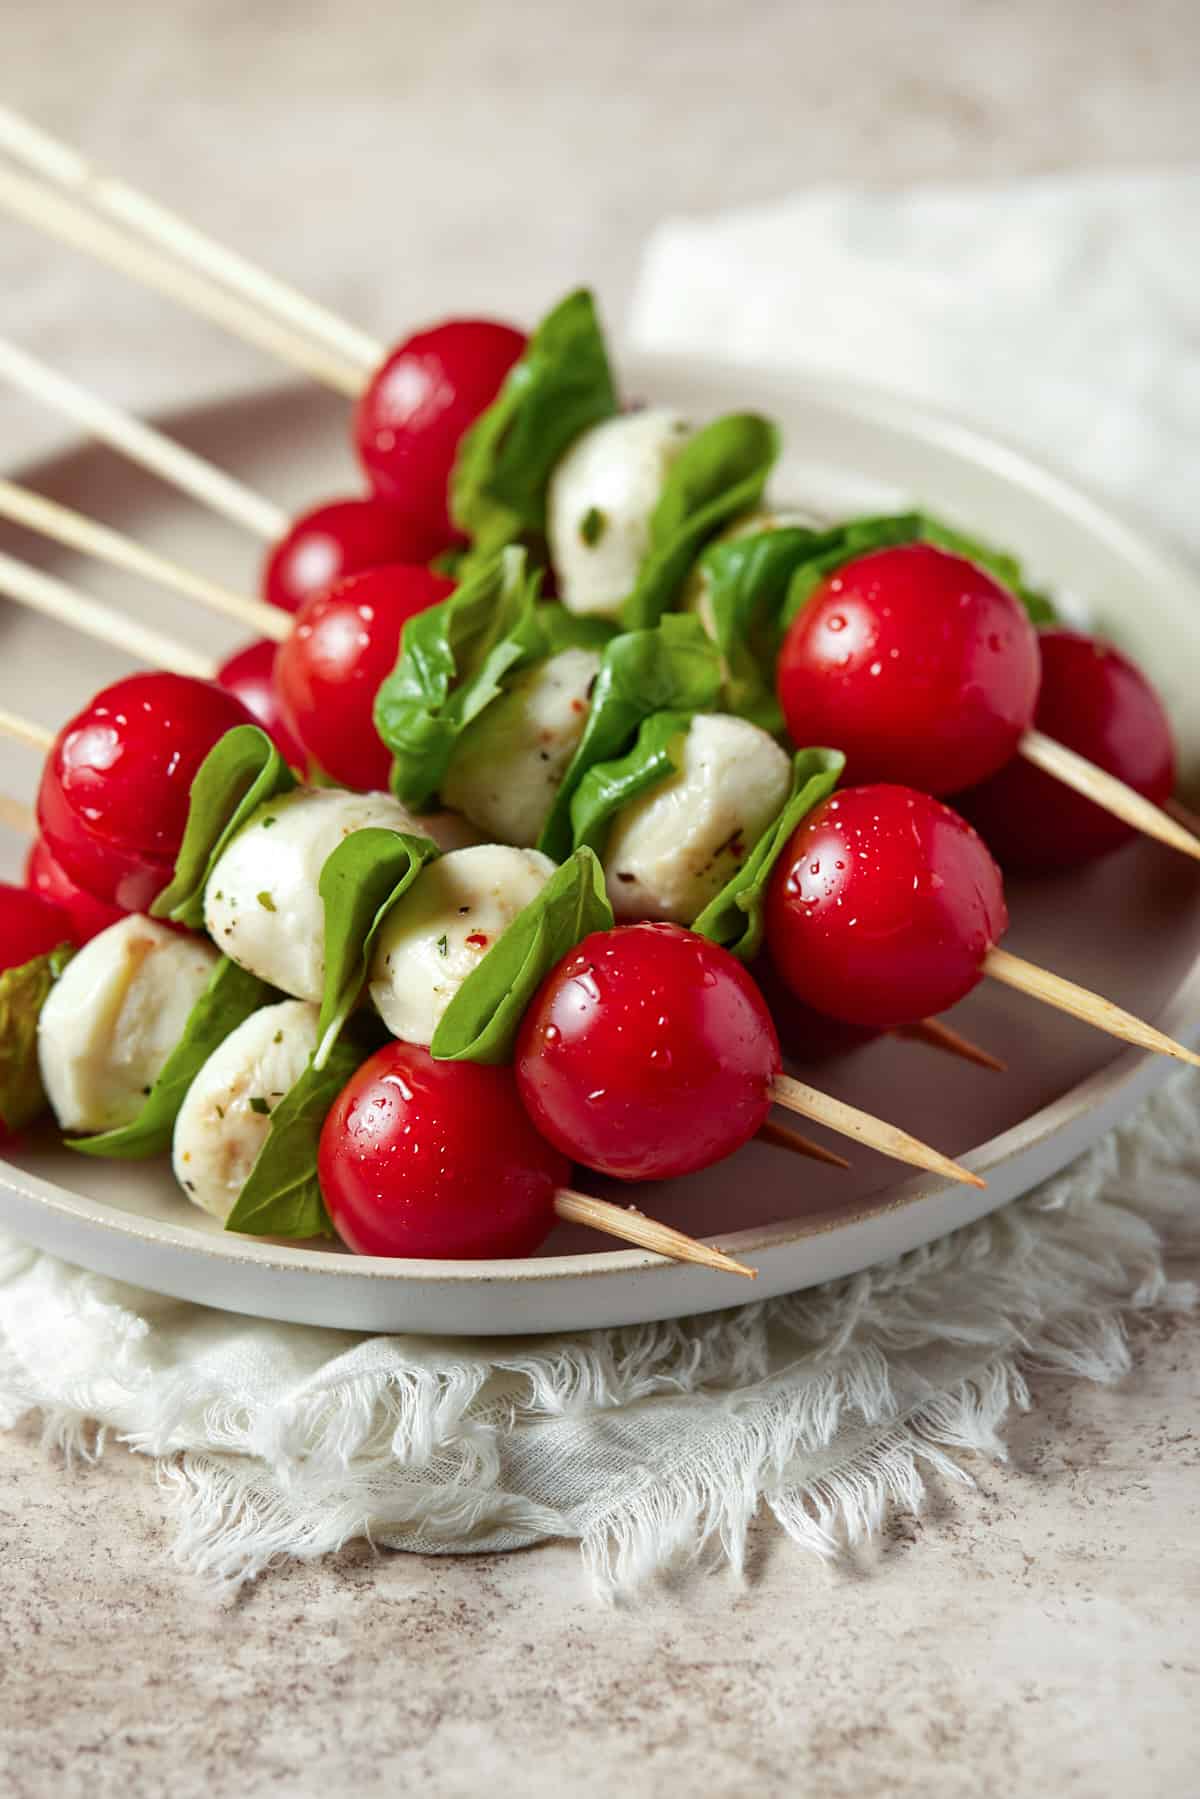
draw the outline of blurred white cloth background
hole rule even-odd
[[[891,1500],[917,1506],[927,1464],[953,1474],[959,1449],[999,1453],[1004,1414],[1027,1395],[1022,1371],[1033,1365],[1104,1381],[1128,1367],[1123,1322],[1129,1312],[1193,1303],[1191,1287],[1168,1282],[1156,1234],[1195,1250],[1198,1080],[1183,1075],[1132,1123],[1045,1191],[899,1264],[812,1294],[660,1327],[494,1346],[404,1338],[366,1339],[232,1318],[138,1293],[0,1241],[0,1423],[41,1410],[49,1438],[85,1454],[108,1434],[156,1458],[177,1507],[179,1553],[188,1565],[237,1581],[282,1556],[320,1554],[359,1534],[404,1548],[451,1553],[577,1536],[600,1587],[624,1589],[678,1557],[709,1547],[739,1563],[750,1519],[765,1503],[796,1542],[824,1553],[879,1524]],[[1011,187],[885,195],[826,191],[726,219],[666,225],[653,240],[633,313],[639,345],[827,367],[937,400],[1039,450],[1200,549],[1189,464],[1200,434],[1200,178],[1183,176],[1042,180]]]

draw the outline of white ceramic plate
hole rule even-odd
[[[1135,1053],[989,983],[954,1013],[954,1021],[1012,1064],[999,1078],[914,1045],[884,1040],[812,1077],[844,1097],[884,1114],[988,1176],[985,1193],[906,1174],[894,1164],[857,1149],[849,1176],[756,1144],[706,1174],[652,1189],[611,1191],[696,1234],[713,1236],[759,1267],[758,1286],[629,1251],[598,1251],[594,1234],[560,1228],[536,1259],[491,1264],[388,1261],[228,1237],[184,1201],[164,1164],[91,1164],[45,1140],[0,1167],[0,1225],[73,1262],[185,1299],[281,1319],[357,1329],[487,1335],[623,1324],[711,1309],[845,1275],[924,1243],[1012,1199],[1073,1159],[1171,1071],[1168,1062]],[[1022,553],[1032,576],[1086,609],[1151,671],[1171,705],[1189,770],[1200,767],[1200,722],[1191,703],[1200,666],[1200,588],[1187,570],[1056,476],[957,424],[891,397],[829,381],[750,373],[694,361],[627,359],[627,390],[702,415],[754,405],[782,420],[789,448],[772,493],[829,512],[921,503]],[[1082,875],[1012,887],[1010,948],[1111,995],[1185,1040],[1200,1039],[1200,867],[1142,844]],[[345,446],[345,407],[308,388],[264,391],[166,421],[178,436],[278,499],[297,506],[358,485]],[[45,490],[244,590],[254,586],[258,553],[252,543],[103,451],[84,447],[26,474]],[[5,702],[54,726],[127,665],[114,655],[11,607],[0,607],[1,689]],[[19,546],[135,614],[204,647],[233,648],[225,629],[183,602],[20,539]],[[35,759],[5,744],[0,750],[0,788],[31,795]],[[10,871],[21,853],[13,840],[3,845]]]

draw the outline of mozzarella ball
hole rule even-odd
[[[670,469],[690,434],[690,425],[673,410],[649,409],[608,420],[582,434],[554,469],[547,496],[547,536],[561,600],[570,612],[615,618],[635,582],[650,545],[650,522]]]
[[[793,527],[817,529],[822,522],[814,515],[793,509],[779,510],[759,509],[739,516],[715,539],[714,543],[723,543]],[[678,603],[679,609],[698,614],[706,634],[713,640],[717,636],[711,605],[710,582],[701,556],[693,565],[681,591]]]
[[[769,734],[747,721],[732,716],[712,714],[696,716],[679,744],[675,773],[619,813],[609,835],[604,861],[607,890],[618,920],[664,919],[690,925],[746,858],[767,825],[777,816],[791,788],[790,759]]]
[[[537,896],[556,867],[549,858],[534,850],[500,845],[483,845],[454,852],[427,866],[391,912],[380,930],[369,974],[369,995],[392,1035],[412,1044],[429,1045],[440,1019],[460,987],[520,911]]]
[[[516,675],[502,695],[488,706],[464,733],[442,786],[442,797],[496,843],[529,846],[535,844],[584,729],[590,708],[590,691],[601,662],[596,651],[572,647]]]
[[[344,838],[368,826],[433,837],[441,822],[439,817],[416,818],[388,793],[355,794],[339,789],[299,788],[258,808],[216,862],[204,895],[205,925],[219,949],[244,968],[285,993],[314,1003],[321,999],[324,974],[324,919],[318,884],[324,861]]]
[[[289,1000],[254,1011],[222,1042],[194,1076],[175,1122],[172,1153],[175,1176],[193,1203],[224,1223],[241,1191],[269,1133],[272,1112],[303,1073],[317,1045],[319,1008],[307,1002]]]
[[[181,1040],[190,1011],[206,987],[219,959],[215,950],[199,937],[181,935],[146,917],[133,914],[102,931],[73,957],[47,997],[38,1025],[38,1053],[43,1086],[60,1126],[67,1132],[96,1133],[126,1125],[136,1117],[161,1070]]]

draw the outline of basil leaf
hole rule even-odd
[[[257,806],[295,788],[298,780],[268,735],[256,725],[236,726],[225,734],[204,759],[192,785],[187,823],[172,881],[155,899],[149,911],[155,918],[169,918],[196,930],[204,927],[203,892],[214,863]]]
[[[323,864],[318,886],[324,909],[325,973],[314,1066],[322,1070],[341,1031],[361,995],[377,933],[394,904],[405,893],[425,865],[441,853],[437,845],[428,839],[373,827],[353,832],[334,849]]]
[[[373,1048],[360,1034],[347,1032],[334,1043],[323,1068],[317,1069],[312,1061],[272,1113],[268,1135],[224,1227],[236,1233],[294,1239],[334,1235],[320,1190],[317,1169],[317,1151],[323,1123],[336,1097]]]
[[[48,995],[74,953],[73,945],[65,943],[52,951],[0,972],[0,1122],[10,1131],[18,1131],[34,1121],[46,1108],[47,1102],[40,1077],[37,1044],[38,1021]]]
[[[823,534],[803,527],[786,526],[714,544],[702,555],[700,566],[706,586],[700,614],[708,607],[709,626],[723,661],[725,708],[779,737],[784,731],[783,715],[774,691],[773,673],[784,634],[782,620],[789,585],[796,570],[822,541]]]
[[[543,979],[579,941],[593,931],[612,928],[613,918],[601,867],[590,849],[580,848],[557,870],[537,896],[521,911],[458,990],[436,1028],[430,1052],[438,1058],[493,1063],[509,1061],[521,1019]]]
[[[450,511],[455,524],[485,551],[510,543],[526,533],[542,534],[545,524],[546,493],[552,469],[579,434],[617,412],[616,392],[592,296],[580,289],[561,301],[537,327],[518,362],[510,370],[495,401],[474,423],[462,440],[450,482]]]
[[[582,778],[573,796],[570,812],[575,848],[586,845],[602,858],[611,820],[618,811],[674,773],[678,765],[671,753],[672,747],[687,733],[692,715],[670,711],[653,714],[642,722],[635,744],[624,757],[592,765]]]
[[[513,548],[492,557],[444,601],[414,616],[404,626],[398,663],[376,693],[374,716],[379,736],[394,756],[391,787],[404,804],[427,809],[434,799],[462,729],[501,691],[502,677],[541,652],[542,635],[536,602],[540,576],[526,572],[524,551]]]
[[[181,1039],[162,1068],[137,1116],[127,1124],[93,1136],[67,1140],[70,1148],[95,1158],[145,1159],[168,1150],[176,1117],[193,1079],[216,1048],[252,1013],[281,999],[274,989],[223,956],[188,1016]]]
[[[721,689],[720,659],[700,620],[689,614],[667,614],[654,629],[626,632],[612,639],[604,651],[584,731],[557,793],[537,846],[557,861],[564,861],[572,848],[571,806],[575,791],[590,767],[623,754],[630,746],[643,720],[658,711],[691,713],[714,708]]]
[[[845,758],[840,751],[821,748],[800,750],[794,755],[791,793],[777,817],[761,836],[743,864],[697,918],[691,929],[724,947],[744,961],[751,961],[761,945],[763,934],[763,910],[766,884],[775,864],[792,833],[813,808],[832,793],[845,767]]]
[[[721,527],[757,504],[780,448],[779,432],[771,422],[756,414],[731,414],[713,421],[690,438],[671,467],[651,522],[651,546],[633,590],[622,605],[621,622],[628,630],[653,626],[675,602],[677,594],[705,542]]]
[[[978,564],[1014,593],[1035,623],[1053,622],[1057,615],[1050,597],[1024,583],[1018,559],[964,534],[925,513],[917,511],[903,514],[867,516],[846,521],[823,534],[793,573],[781,621],[785,628],[803,607],[821,580],[849,561],[878,549],[915,542],[929,542]]]

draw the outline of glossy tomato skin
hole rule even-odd
[[[841,790],[816,808],[792,835],[776,865],[767,891],[766,932],[771,960],[785,984],[805,1003],[835,1018],[881,1030],[911,1024],[954,1005],[978,983],[985,955],[1008,927],[1000,873],[981,838],[950,808],[923,793],[890,784]]]
[[[392,758],[375,731],[373,711],[377,690],[396,663],[404,624],[410,617],[447,597],[455,584],[425,567],[397,565],[352,575],[325,593],[315,595],[300,608],[292,635],[280,647],[275,666],[275,680],[286,725],[320,769],[340,784],[360,792],[386,789]]]
[[[59,732],[46,763],[38,797],[38,822],[50,851],[68,875],[87,892],[126,911],[145,911],[171,876],[185,826],[192,782],[206,755],[229,728],[255,721],[238,699],[213,683],[161,671],[133,675],[103,690]]]
[[[25,883],[28,888],[61,908],[69,923],[69,939],[80,947],[126,915],[121,909],[95,898],[73,882],[56,860],[42,837],[38,836],[33,842],[25,863]]]
[[[1120,652],[1082,633],[1054,626],[1039,633],[1043,675],[1034,726],[1162,806],[1175,786],[1176,756],[1170,724],[1157,694],[1140,670]],[[1018,757],[986,782],[960,797],[961,807],[1005,868],[1038,872],[1070,869],[1108,854],[1136,837],[1134,829]]]
[[[525,335],[509,326],[486,320],[454,319],[412,336],[395,349],[372,378],[356,407],[353,439],[360,459],[374,490],[395,500],[432,530],[450,534],[447,488],[459,442],[474,420],[492,403],[507,373],[526,347]]]
[[[275,679],[275,666],[278,646],[270,639],[260,639],[246,646],[225,661],[219,669],[216,677],[219,685],[237,697],[273,740],[289,766],[302,771],[306,768],[307,758],[303,747],[288,727],[284,718]]]
[[[897,781],[934,794],[953,793],[983,780],[1009,761],[1034,714],[1041,674],[1037,635],[1019,600],[975,564],[932,545],[917,542],[874,552],[843,565],[820,584],[788,629],[777,667],[778,697],[796,744],[830,743],[847,753],[847,781]]]
[[[706,1167],[735,1151],[759,1129],[770,1108],[770,1086],[781,1067],[778,1038],[763,1000],[748,972],[728,952],[676,924],[642,923],[590,934],[551,972],[526,1012],[518,1039],[515,1064],[520,1094],[538,1131],[573,1159],[614,1178],[631,1181],[666,1179]]]
[[[333,1105],[322,1130],[318,1155],[318,1181],[338,1236],[360,1254],[414,1258],[469,1259],[531,1255],[554,1225],[554,1196],[570,1175],[567,1160],[537,1135],[520,1104],[511,1068],[464,1062],[437,1061],[423,1048],[395,1041],[382,1048],[358,1070]]]
[[[295,613],[305,600],[346,576],[386,564],[425,564],[451,544],[450,532],[442,525],[427,523],[380,494],[329,501],[300,514],[267,556],[261,581],[265,599],[285,610]]]
[[[883,1034],[878,1029],[833,1018],[804,1003],[786,984],[775,969],[767,952],[763,950],[751,966],[751,972],[760,989],[775,1026],[783,1055],[796,1063],[813,1066],[825,1063],[863,1047]]]
[[[74,941],[70,919],[65,910],[45,894],[8,883],[0,883],[0,971],[18,968],[40,956],[48,954],[62,944]]]

